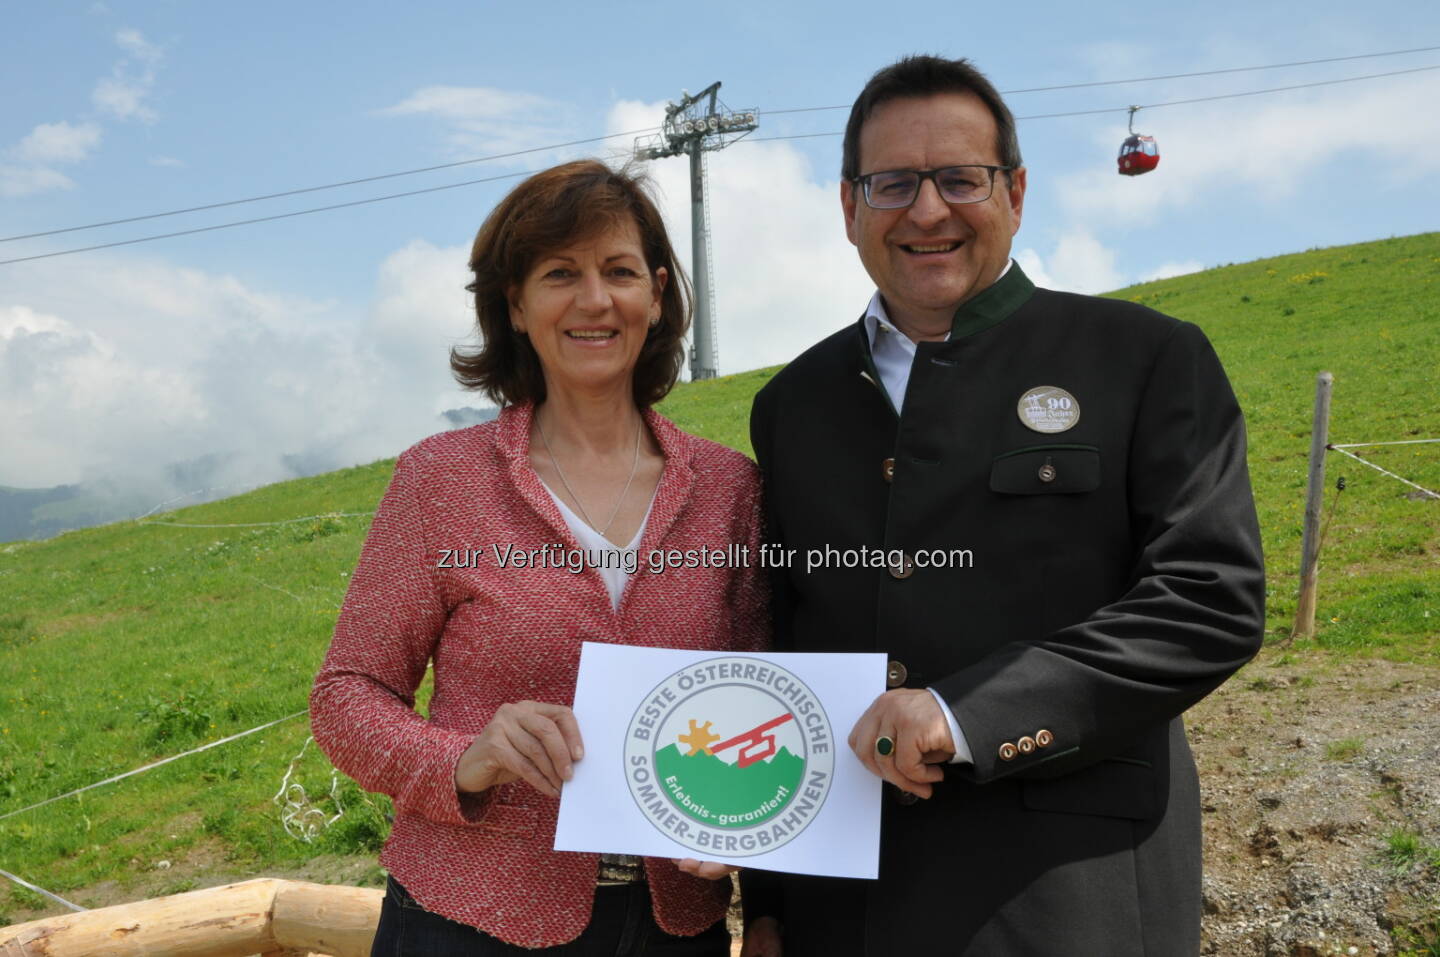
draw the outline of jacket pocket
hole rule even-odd
[[[994,492],[1013,495],[1062,494],[1090,492],[1099,487],[1101,478],[1099,449],[1093,446],[1057,444],[1027,447],[1002,454],[993,460],[989,487]]]
[[[1022,800],[1026,808],[1031,810],[1145,820],[1155,817],[1160,809],[1157,777],[1153,767],[1146,762],[1136,759],[1106,760],[1058,778],[1022,781]]]

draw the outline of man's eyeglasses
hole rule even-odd
[[[857,177],[855,181],[861,185],[867,205],[875,209],[896,209],[909,207],[917,198],[922,180],[932,180],[944,201],[954,205],[980,203],[991,197],[996,172],[1011,172],[1016,167],[988,165],[962,165],[929,170],[894,170],[871,173]]]

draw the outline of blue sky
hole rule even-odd
[[[841,130],[844,110],[768,115],[767,110],[848,104],[873,70],[909,51],[972,57],[1002,90],[1231,68],[1440,45],[1440,4],[1401,2],[1288,4],[1023,4],[732,3],[719,8],[663,4],[323,3],[8,3],[0,45],[0,237],[276,192],[657,125],[663,101],[720,79],[728,106],[760,110],[760,138]],[[226,457],[239,484],[284,477],[296,453],[336,466],[383,457],[442,427],[437,412],[472,401],[449,384],[444,349],[469,333],[464,263],[475,228],[513,179],[345,210],[0,268],[0,485],[41,486],[99,476],[145,475],[157,465],[214,453]],[[1335,86],[1141,111],[1136,127],[1159,138],[1163,159],[1156,173],[1131,180],[1114,175],[1114,153],[1125,132],[1125,113],[1020,122],[1031,187],[1015,255],[1042,284],[1094,293],[1150,277],[1292,251],[1436,229],[1440,203],[1440,70]],[[843,233],[838,201],[839,137],[744,143],[712,156],[710,174],[721,372],[781,362],[857,315],[872,289]],[[584,153],[613,157],[631,145],[630,138],[166,219],[0,244],[1,260],[533,169]],[[1010,96],[1016,116],[1164,102],[1440,64],[1438,51],[1305,67]],[[652,163],[666,215],[689,257],[685,162]]]

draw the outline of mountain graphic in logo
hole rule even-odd
[[[782,810],[794,796],[803,776],[805,761],[782,746],[773,757],[741,766],[738,760],[728,761],[705,750],[686,755],[675,745],[669,745],[654,753],[657,774],[677,807],[697,821],[727,828],[748,826]],[[699,802],[694,795],[708,796],[708,802]]]

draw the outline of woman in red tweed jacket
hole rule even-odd
[[[470,262],[482,347],[451,355],[457,378],[505,405],[496,422],[430,437],[403,453],[373,523],[310,702],[314,736],[339,769],[395,800],[396,822],[380,859],[391,873],[374,955],[512,954],[547,947],[546,953],[722,955],[730,948],[723,920],[730,888],[719,865],[556,852],[552,848],[560,787],[584,752],[582,733],[570,711],[582,641],[718,650],[762,648],[768,638],[764,588],[759,569],[646,569],[644,556],[657,549],[759,545],[758,476],[748,458],[680,430],[650,409],[676,381],[688,318],[688,294],[658,211],[634,178],[584,160],[531,176],[495,208],[477,235]],[[433,660],[435,685],[427,719],[414,711],[414,693]]]

